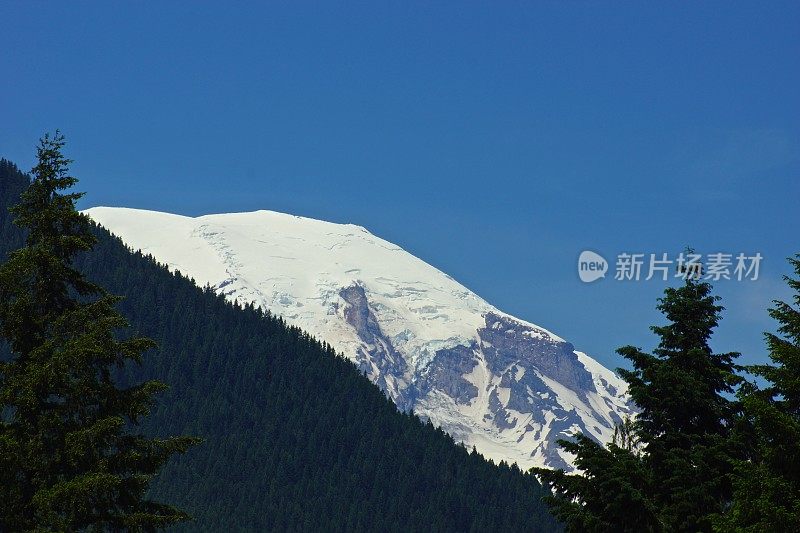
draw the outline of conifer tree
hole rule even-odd
[[[9,260],[0,267],[0,335],[12,354],[10,359],[0,361],[0,531],[66,531],[83,529],[148,531],[189,518],[185,513],[168,505],[146,499],[149,482],[173,453],[182,453],[196,441],[190,437],[148,438],[135,432],[137,424],[148,414],[156,394],[166,386],[153,380],[127,388],[118,388],[112,376],[114,369],[141,361],[143,353],[154,346],[149,339],[133,336],[118,338],[128,323],[114,308],[118,299],[87,280],[72,264],[77,254],[90,251],[95,241],[90,231],[90,220],[74,208],[80,193],[66,192],[78,181],[67,174],[70,161],[63,156],[64,137],[57,132],[53,137],[45,135],[37,149],[38,163],[32,170],[33,180],[13,212],[16,224],[27,232],[26,246],[10,254]]]
[[[617,532],[650,532],[662,530],[655,507],[650,499],[653,481],[640,454],[630,447],[625,447],[626,442],[622,440],[613,441],[604,447],[585,435],[579,433],[573,441],[560,440],[559,444],[567,451],[576,456],[575,465],[582,473],[567,474],[563,471],[544,468],[533,468],[532,472],[551,490],[551,495],[544,497],[554,515],[564,523],[568,531]]]
[[[555,513],[566,521],[568,528],[574,531],[706,531],[711,529],[710,516],[721,511],[729,504],[732,490],[729,478],[733,444],[728,437],[737,412],[735,403],[725,397],[741,380],[735,373],[735,353],[714,354],[708,344],[722,309],[708,284],[687,273],[684,285],[667,289],[657,308],[668,318],[668,325],[650,328],[662,339],[652,355],[631,346],[620,348],[618,353],[632,362],[633,369],[618,371],[629,386],[629,394],[640,410],[633,425],[622,426],[623,440],[637,445],[627,447],[612,443],[604,448],[582,435],[574,443],[562,442],[563,447],[576,455],[576,464],[584,472],[572,475],[538,469],[534,472],[554,491],[549,502]]]
[[[746,367],[750,373],[761,378],[765,384],[762,389],[750,382],[741,387],[739,394],[743,407],[743,418],[737,426],[736,437],[747,451],[744,458],[736,462],[734,476],[734,503],[714,524],[717,531],[780,532],[800,531],[800,254],[789,259],[797,278],[784,277],[788,284],[795,292],[792,304],[776,300],[770,314],[780,325],[777,331],[784,336],[767,333],[766,338],[772,364]]]
[[[620,375],[629,383],[629,395],[641,410],[636,420],[637,436],[643,446],[645,459],[654,481],[652,501],[658,510],[660,520],[667,531],[708,531],[711,527],[709,516],[723,509],[730,502],[731,490],[729,476],[732,451],[728,436],[737,412],[737,404],[726,397],[741,380],[735,373],[735,353],[714,354],[709,346],[709,340],[718,323],[722,307],[716,304],[719,298],[711,295],[711,285],[688,275],[685,284],[677,288],[668,288],[658,307],[669,321],[668,325],[651,327],[662,340],[652,356],[628,345],[618,352],[633,363],[633,370],[620,370]]]

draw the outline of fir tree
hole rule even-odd
[[[88,219],[74,208],[80,193],[63,193],[78,181],[67,174],[70,161],[62,155],[64,138],[57,132],[52,138],[45,134],[37,151],[38,163],[32,171],[34,179],[13,211],[16,224],[27,232],[25,247],[11,253],[7,262],[0,266],[0,333],[12,355],[0,364],[0,531],[40,530],[119,529],[148,531],[188,518],[184,513],[168,505],[148,500],[145,495],[150,481],[172,454],[184,451],[196,441],[187,437],[155,439],[136,434],[135,427],[152,407],[154,394],[166,387],[156,380],[125,388],[117,387],[111,373],[129,362],[141,362],[142,353],[154,346],[151,340],[139,337],[118,338],[117,333],[128,325],[115,308],[118,299],[88,280],[72,266],[76,254],[91,250],[95,242]]]
[[[739,394],[743,407],[743,418],[737,426],[736,438],[746,449],[745,459],[737,460],[734,475],[734,502],[722,517],[718,517],[714,525],[717,531],[778,532],[800,531],[800,279],[793,279],[787,276],[786,281],[795,292],[792,304],[776,300],[769,314],[780,324],[778,331],[783,337],[770,333],[765,336],[773,364],[747,367],[749,372],[763,379],[766,385],[762,389],[751,382],[742,387]],[[800,254],[789,260],[796,274],[800,278]]]
[[[636,420],[637,434],[645,453],[644,459],[654,481],[652,498],[664,528],[669,531],[710,531],[709,515],[722,510],[730,501],[731,489],[729,477],[732,450],[728,438],[736,413],[736,404],[726,397],[741,380],[735,373],[735,353],[714,354],[708,344],[723,307],[716,304],[718,297],[712,296],[710,284],[696,280],[693,276],[687,276],[685,284],[677,288],[668,288],[658,307],[670,322],[665,326],[655,326],[651,329],[661,338],[659,346],[651,356],[629,345],[618,352],[633,363],[633,370],[620,370],[620,374],[629,384],[629,395],[641,410]]]
[[[581,474],[568,474],[563,471],[534,467],[532,471],[552,492],[544,498],[557,518],[563,521],[568,531],[617,532],[644,532],[661,531],[656,509],[649,499],[653,483],[651,475],[639,454],[629,447],[623,447],[631,441],[617,440],[604,447],[585,435],[579,433],[573,441],[560,440],[558,444],[576,457],[575,466],[581,470]]]
[[[537,469],[536,473],[554,492],[548,503],[572,531],[705,531],[711,528],[710,517],[729,504],[732,490],[729,477],[733,445],[728,437],[736,414],[736,404],[725,397],[741,379],[735,374],[734,353],[714,354],[708,343],[722,308],[711,294],[711,286],[688,274],[683,286],[667,289],[657,308],[668,318],[669,324],[650,328],[662,339],[652,355],[631,346],[620,348],[617,352],[632,362],[633,370],[618,370],[629,386],[629,394],[640,410],[634,424],[627,423],[618,428],[619,443],[611,443],[605,449],[581,434],[575,443],[562,442],[563,447],[576,455],[576,465],[584,472],[573,475]]]

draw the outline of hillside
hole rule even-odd
[[[161,348],[149,354],[141,368],[125,368],[120,379],[137,381],[154,376],[172,385],[141,429],[151,435],[191,434],[203,437],[206,442],[169,464],[152,486],[153,493],[188,510],[197,519],[185,530],[318,530],[341,531],[377,530],[406,531],[550,531],[560,529],[539,501],[543,491],[533,477],[505,464],[496,466],[455,443],[448,435],[412,415],[401,413],[354,365],[308,334],[250,306],[239,306],[125,247],[121,241],[98,229],[99,245],[78,264],[92,280],[125,297],[119,308],[129,318],[134,332],[155,338]],[[21,237],[11,224],[6,211],[28,179],[12,165],[7,162],[0,163],[0,257],[21,243]]]

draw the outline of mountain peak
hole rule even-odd
[[[449,276],[415,256],[354,224],[340,224],[271,211],[206,215],[191,217],[135,209],[99,207],[84,211],[131,247],[153,255],[157,260],[240,303],[254,303],[318,337],[349,358],[395,401],[399,408],[413,411],[447,430],[455,439],[476,447],[488,457],[517,463],[523,468],[535,465],[570,468],[570,460],[554,441],[579,430],[603,442],[611,438],[614,424],[631,411],[623,382],[597,362],[548,330],[500,311]]]

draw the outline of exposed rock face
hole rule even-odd
[[[516,461],[523,469],[535,465],[570,468],[570,459],[555,442],[579,430],[602,442],[610,439],[615,424],[632,411],[624,382],[569,343],[545,329],[501,312],[442,272],[358,226],[336,224],[265,211],[193,218],[131,209],[94,208],[87,214],[122,238],[131,247],[151,254],[158,260],[196,280],[199,285],[210,285],[230,299],[260,305],[330,344],[347,356],[403,410],[410,410],[444,428],[450,435],[496,460]]]
[[[390,339],[383,334],[375,314],[370,309],[366,292],[359,283],[341,290],[342,299],[348,304],[344,309],[345,320],[352,325],[362,342],[355,359],[360,368],[404,410],[412,409],[469,443],[476,421],[458,421],[460,413],[466,414],[480,406],[482,394],[484,403],[480,424],[492,433],[509,435],[519,445],[522,441],[536,443],[526,460],[520,457],[515,461],[523,464],[530,462],[569,470],[573,467],[555,442],[579,431],[602,440],[626,414],[632,413],[629,406],[611,401],[603,395],[617,395],[617,390],[600,375],[596,379],[581,361],[572,344],[545,334],[540,329],[521,323],[510,317],[490,312],[485,314],[485,325],[476,331],[477,339],[468,345],[461,344],[438,350],[423,372],[413,375]],[[587,416],[600,398],[607,409],[606,416]],[[572,393],[566,404],[553,389],[552,383],[557,383]],[[449,410],[442,406],[450,400]]]
[[[393,347],[391,341],[384,336],[376,317],[369,307],[368,301],[363,287],[357,284],[339,290],[341,297],[344,301],[343,314],[345,321],[352,326],[361,342],[353,357],[359,369],[383,390],[390,394],[400,409],[407,411],[413,409],[413,397],[408,392],[408,368],[404,358]]]
[[[452,399],[458,405],[469,405],[473,399],[477,397],[479,392],[476,386],[465,378],[478,364],[478,348],[476,342],[470,346],[457,345],[451,348],[438,350],[433,360],[429,365],[426,373],[418,379],[418,387],[421,394],[425,395],[435,390],[441,391]]]
[[[478,330],[490,370],[498,374],[514,363],[524,362],[537,369],[539,373],[552,379],[573,390],[580,391],[593,388],[592,376],[579,361],[571,343],[555,341],[534,328],[523,325],[510,318],[491,313],[486,313],[486,326]]]

